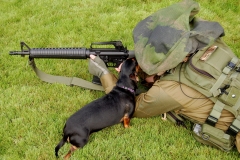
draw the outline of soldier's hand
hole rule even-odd
[[[89,63],[88,68],[90,73],[100,78],[102,75],[110,73],[109,72],[109,71],[102,59],[101,60],[98,56],[90,55]]]

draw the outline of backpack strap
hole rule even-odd
[[[228,110],[234,114],[235,116],[235,118],[230,126],[226,132],[228,134],[234,136],[240,131],[240,115],[237,114],[240,107],[240,98],[239,98],[234,106],[229,108],[224,104],[218,100],[216,102],[209,116],[206,121],[209,125],[215,126],[215,125],[220,117],[221,113],[223,108]],[[232,69],[236,68],[236,72],[232,74],[230,78],[233,78],[238,76],[239,72],[239,60],[237,57],[233,57],[232,59],[223,70],[222,73],[210,90],[210,91],[213,95],[215,97],[222,93],[222,91],[220,87]],[[238,63],[238,67],[237,65]]]
[[[227,106],[223,103],[218,100],[216,102],[210,114],[206,120],[206,123],[212,126],[216,126],[215,125],[220,117],[221,115],[222,110],[225,109],[232,113],[235,117],[235,118],[230,126],[229,126],[227,131],[225,132],[228,134],[234,136],[238,135],[237,134],[240,130],[240,115],[238,115],[238,113],[240,106],[240,98],[239,96],[237,103],[232,107]]]
[[[212,126],[216,126],[215,125],[220,117],[221,115],[221,113],[223,109],[225,106],[225,104],[221,102],[220,102],[218,99],[213,107],[212,111],[211,111],[209,116],[208,117],[207,116],[206,123]]]
[[[210,90],[211,94],[212,93],[214,97],[219,96],[217,95],[221,94],[220,86],[221,86],[224,81],[227,77],[227,76],[234,67],[235,69],[235,67],[239,60],[237,57],[233,57],[232,59],[223,70],[222,73]]]
[[[237,134],[240,130],[240,115],[235,119],[233,120],[232,124],[231,124],[226,132],[228,134],[234,136],[238,135]]]
[[[240,131],[240,115],[236,114],[238,111],[240,107],[240,98],[239,98],[236,104],[232,107],[227,106],[223,103],[218,100],[216,102],[210,114],[206,120],[206,123],[212,126],[216,126],[215,125],[220,117],[221,115],[222,110],[225,109],[229,111],[234,114],[236,118],[233,120],[232,124],[231,124],[226,132],[228,134],[234,136]],[[235,110],[235,115],[234,113]]]
[[[104,88],[102,86],[95,84],[92,83],[83,79],[75,77],[71,77],[57,76],[51,75],[41,71],[41,70],[38,69],[34,61],[34,59],[29,59],[29,64],[32,68],[38,77],[43,81],[51,83],[59,83],[71,86],[79,86],[83,88],[88,89],[95,90],[104,91]]]
[[[236,136],[236,135],[240,130],[240,115],[239,115],[233,120],[232,124],[231,124],[226,132],[227,133],[231,135]],[[237,102],[233,107],[233,109],[239,111],[240,105],[240,97]]]
[[[177,114],[173,111],[169,111],[169,112],[162,114],[165,115],[161,118],[164,120],[168,119],[168,120],[172,122],[178,126],[182,126],[186,128],[187,128],[187,127],[184,122],[184,119]]]

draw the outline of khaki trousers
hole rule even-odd
[[[147,118],[147,117],[158,116],[169,111],[174,111],[179,114],[181,114],[199,123],[204,123],[206,119],[209,115],[214,105],[214,103],[199,92],[183,84],[180,85],[178,82],[172,81],[163,81],[157,80],[154,84],[147,92],[141,94],[136,97],[136,107],[134,117]],[[226,131],[234,118],[233,114],[227,111],[228,110],[223,110],[221,115],[216,125],[216,127],[225,131]],[[117,79],[113,74],[106,74],[101,77],[102,84],[105,89],[105,93],[109,93],[116,83]],[[235,145],[240,153],[240,133],[237,133]]]

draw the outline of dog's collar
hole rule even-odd
[[[124,86],[119,86],[119,87],[129,91],[133,93],[134,93],[136,92],[132,89]]]

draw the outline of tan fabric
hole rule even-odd
[[[240,153],[240,132],[239,132],[236,137],[236,139],[235,144],[239,153]]]
[[[175,100],[174,99],[175,96],[179,96],[177,95],[171,95],[172,93],[175,94],[176,88],[175,86],[169,85],[169,88],[166,88],[166,86],[160,84],[166,84],[159,81],[158,81],[154,83],[154,85],[145,93],[143,93],[136,97],[136,107],[134,115],[135,117],[139,117],[143,118],[155,116],[160,115],[169,111],[179,109],[183,106],[180,103]]]
[[[181,83],[181,89],[178,82],[172,81],[156,81],[152,87],[145,93],[143,93],[136,97],[136,109],[134,115],[135,117],[139,117],[143,118],[148,117],[160,115],[166,112],[174,110],[177,113],[182,114],[200,123],[204,123],[206,119],[209,115],[214,105],[212,101],[206,98],[202,94],[191,88]],[[234,118],[233,114],[226,110],[223,110],[221,115],[215,127],[223,130],[226,131]],[[237,134],[236,141],[236,145],[240,153],[240,133]],[[194,98],[204,98],[202,99],[192,99]],[[186,96],[188,96],[194,97],[192,98]]]
[[[173,110],[177,113],[181,114],[201,123],[204,123],[206,119],[210,113],[214,105],[212,101],[208,99],[195,99],[187,97],[186,95],[196,98],[205,98],[202,94],[191,88],[181,83],[181,89],[178,82],[172,81],[161,81],[157,80],[154,84],[146,93],[139,94],[136,98],[136,107],[134,117],[146,118],[147,117],[157,116],[167,112]],[[233,114],[227,111],[228,110],[223,110],[221,116],[217,122],[216,127],[225,131],[231,123],[234,118]],[[106,93],[109,93],[116,84],[117,78],[112,74],[105,74],[100,79],[104,88]],[[240,153],[240,133],[238,133],[236,137],[236,141],[235,143],[238,150]]]
[[[114,74],[108,73],[110,74],[105,74],[101,76],[100,80],[102,85],[104,89],[106,94],[110,92],[115,85],[116,85],[117,79]]]

